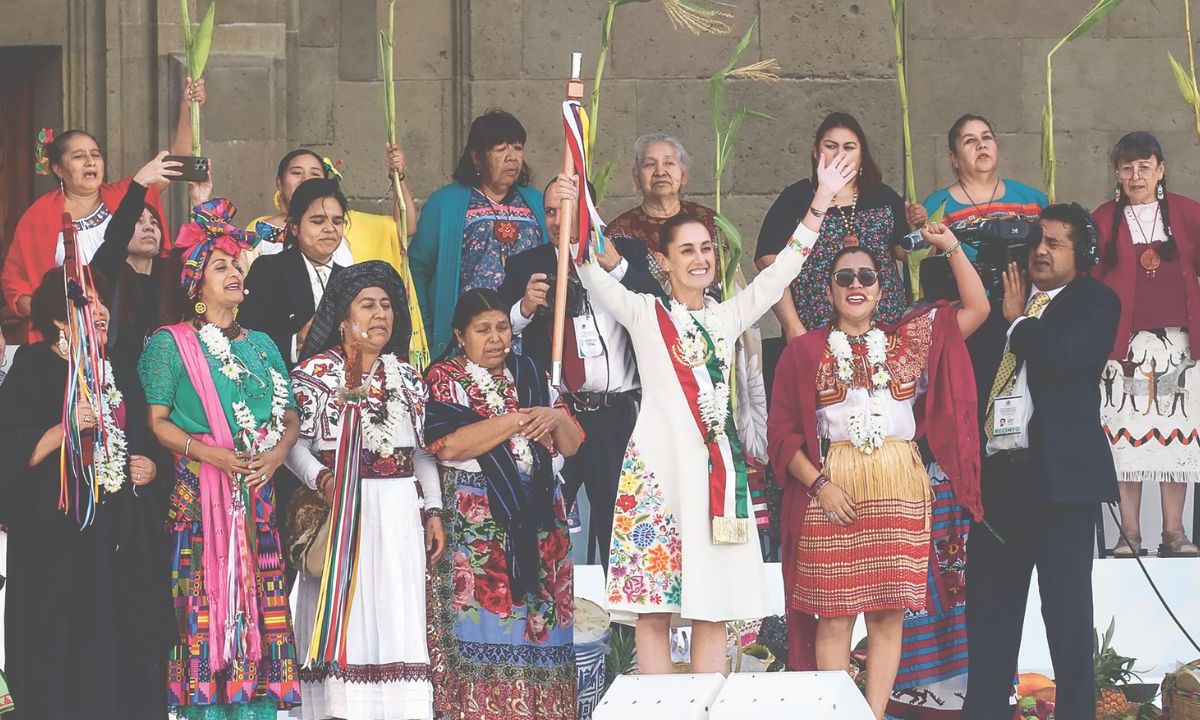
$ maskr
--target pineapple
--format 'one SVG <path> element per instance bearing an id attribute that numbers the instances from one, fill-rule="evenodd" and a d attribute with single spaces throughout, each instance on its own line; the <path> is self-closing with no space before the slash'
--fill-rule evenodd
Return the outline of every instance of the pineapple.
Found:
<path id="1" fill-rule="evenodd" d="M 1106 720 L 1125 717 L 1129 703 L 1120 687 L 1136 675 L 1132 670 L 1135 659 L 1119 655 L 1113 648 L 1111 643 L 1115 625 L 1115 618 L 1110 624 L 1101 640 L 1099 634 L 1094 632 L 1094 671 L 1096 686 L 1096 704 L 1095 709 L 1097 720 Z"/>

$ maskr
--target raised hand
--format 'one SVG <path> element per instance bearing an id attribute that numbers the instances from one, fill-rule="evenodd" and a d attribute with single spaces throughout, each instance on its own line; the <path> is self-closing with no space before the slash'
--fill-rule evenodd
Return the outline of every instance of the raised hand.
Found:
<path id="1" fill-rule="evenodd" d="M 855 170 L 846 153 L 838 152 L 826 166 L 823 156 L 819 156 L 817 168 L 818 191 L 826 194 L 830 199 L 844 188 L 854 176 Z"/>
<path id="2" fill-rule="evenodd" d="M 1006 320 L 1010 324 L 1023 315 L 1025 311 L 1027 288 L 1026 280 L 1017 263 L 1010 262 L 1008 268 L 1002 272 L 1004 295 L 1002 303 L 1002 311 Z"/>
<path id="3" fill-rule="evenodd" d="M 178 161 L 169 161 L 165 160 L 169 153 L 163 150 L 143 166 L 134 176 L 133 180 L 144 187 L 166 183 L 179 177 L 182 173 L 177 169 L 182 167 L 182 163 Z"/>
<path id="4" fill-rule="evenodd" d="M 931 223 L 924 226 L 921 231 L 923 239 L 931 246 L 937 249 L 941 252 L 944 252 L 954 245 L 957 239 L 953 232 L 945 225 L 941 223 Z"/>

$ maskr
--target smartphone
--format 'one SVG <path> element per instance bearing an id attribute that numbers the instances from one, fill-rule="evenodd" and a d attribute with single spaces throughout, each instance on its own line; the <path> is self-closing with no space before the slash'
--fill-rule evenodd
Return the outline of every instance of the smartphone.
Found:
<path id="1" fill-rule="evenodd" d="M 170 162 L 178 162 L 182 165 L 176 169 L 182 174 L 172 179 L 176 181 L 202 182 L 208 180 L 209 170 L 209 159 L 205 157 L 168 155 L 164 160 Z"/>

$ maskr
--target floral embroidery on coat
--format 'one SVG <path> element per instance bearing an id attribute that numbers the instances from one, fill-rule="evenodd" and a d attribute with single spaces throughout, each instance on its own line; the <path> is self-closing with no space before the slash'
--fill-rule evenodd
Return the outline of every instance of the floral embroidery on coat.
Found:
<path id="1" fill-rule="evenodd" d="M 676 519 L 669 508 L 652 472 L 648 470 L 636 446 L 631 442 L 625 454 L 618 489 L 610 555 L 610 574 L 607 590 L 608 602 L 615 604 L 632 604 L 656 606 L 679 606 L 681 602 L 682 547 Z"/>

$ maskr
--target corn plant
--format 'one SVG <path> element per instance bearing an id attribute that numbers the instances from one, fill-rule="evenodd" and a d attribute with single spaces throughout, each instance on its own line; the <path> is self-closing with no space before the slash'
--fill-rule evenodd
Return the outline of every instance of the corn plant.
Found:
<path id="1" fill-rule="evenodd" d="M 1092 27 L 1103 19 L 1124 0 L 1099 0 L 1068 34 L 1056 43 L 1046 56 L 1046 102 L 1043 108 L 1042 119 L 1042 159 L 1043 181 L 1049 202 L 1055 203 L 1055 187 L 1057 168 L 1054 146 L 1053 75 L 1053 56 L 1067 43 L 1083 35 Z"/>
<path id="2" fill-rule="evenodd" d="M 400 274 L 406 289 L 410 318 L 411 332 L 409 353 L 410 361 L 419 371 L 423 371 L 431 362 L 429 346 L 411 272 L 409 257 L 408 209 L 404 198 L 399 171 L 393 170 L 390 174 L 391 187 L 395 203 L 396 221 L 400 250 Z M 384 94 L 384 120 L 388 143 L 393 144 L 397 143 L 395 81 L 394 72 L 394 38 L 395 0 L 388 0 L 388 15 L 385 29 L 379 31 L 379 55 Z"/>
<path id="3" fill-rule="evenodd" d="M 1193 45 L 1193 39 L 1190 21 L 1190 4 L 1187 0 L 1183 1 L 1185 24 L 1185 31 L 1187 42 L 1189 67 L 1186 71 L 1169 50 L 1168 58 L 1179 90 L 1184 100 L 1192 110 L 1198 138 L 1200 140 L 1200 90 L 1198 90 Z"/>
<path id="4" fill-rule="evenodd" d="M 740 40 L 726 64 L 709 79 L 709 98 L 716 143 L 714 161 L 715 205 L 718 234 L 727 242 L 717 242 L 718 258 L 724 299 L 731 297 L 734 287 L 734 278 L 742 255 L 742 239 L 739 229 L 721 212 L 722 180 L 744 122 L 747 118 L 772 119 L 768 115 L 743 107 L 731 114 L 727 111 L 725 82 L 728 78 L 744 79 L 771 84 L 778 81 L 779 64 L 773 59 L 763 60 L 735 69 L 737 63 L 749 44 L 758 24 L 756 19 Z M 725 244 L 729 247 L 729 256 L 725 257 Z"/>
<path id="5" fill-rule="evenodd" d="M 889 0 L 894 31 L 894 39 L 898 88 L 901 107 L 904 150 L 905 176 L 905 196 L 907 201 L 916 203 L 917 199 L 912 159 L 913 153 L 910 126 L 910 119 L 905 67 L 902 25 L 905 0 Z"/>
<path id="6" fill-rule="evenodd" d="M 695 0 L 659 0 L 674 28 L 689 31 L 696 35 L 711 34 L 726 34 L 731 31 L 724 19 L 731 16 L 725 11 L 704 7 Z M 634 3 L 645 3 L 651 0 L 608 0 L 606 13 L 601 30 L 601 41 L 594 78 L 590 107 L 588 111 L 590 121 L 587 143 L 589 156 L 593 157 L 599 124 L 601 92 L 601 87 L 612 42 L 612 30 L 616 12 L 620 7 Z M 595 203 L 600 204 L 615 170 L 613 161 L 593 169 L 591 180 L 596 194 Z"/>
<path id="7" fill-rule="evenodd" d="M 184 39 L 185 56 L 188 75 L 193 82 L 199 81 L 202 77 L 210 52 L 215 19 L 216 0 L 210 3 L 203 19 L 198 27 L 193 31 L 188 4 L 188 0 L 181 0 L 181 21 Z M 192 139 L 192 155 L 197 156 L 201 154 L 200 107 L 198 101 L 191 101 L 190 112 Z"/>

